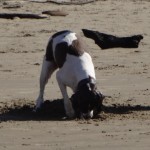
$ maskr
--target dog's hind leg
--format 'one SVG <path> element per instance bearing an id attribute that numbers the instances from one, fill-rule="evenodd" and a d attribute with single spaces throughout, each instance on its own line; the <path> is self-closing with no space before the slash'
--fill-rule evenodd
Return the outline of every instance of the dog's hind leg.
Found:
<path id="1" fill-rule="evenodd" d="M 40 88 L 39 95 L 36 101 L 36 108 L 35 108 L 36 110 L 40 108 L 44 100 L 44 93 L 45 87 L 48 81 L 48 80 L 51 76 L 53 72 L 57 69 L 57 64 L 56 66 L 55 62 L 51 61 L 47 61 L 46 58 L 47 57 L 44 57 L 42 67 L 40 78 Z"/>

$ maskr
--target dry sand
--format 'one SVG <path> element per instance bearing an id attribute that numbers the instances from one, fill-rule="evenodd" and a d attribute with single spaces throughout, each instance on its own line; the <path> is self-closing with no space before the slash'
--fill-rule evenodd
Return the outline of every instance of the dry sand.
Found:
<path id="1" fill-rule="evenodd" d="M 64 10 L 70 14 L 65 17 L 50 16 L 46 19 L 22 19 L 16 18 L 12 20 L 4 19 L 0 19 L 0 150 L 62 150 L 79 150 L 83 149 L 90 150 L 96 149 L 113 150 L 149 150 L 150 146 L 150 55 L 150 4 L 149 0 L 113 0 L 99 1 L 85 5 L 59 5 L 48 3 L 38 3 L 24 2 L 21 8 L 4 9 L 2 4 L 5 0 L 0 0 L 0 12 L 29 12 L 41 14 L 42 11 L 59 9 Z M 87 43 L 95 65 L 98 87 L 104 94 L 108 96 L 104 101 L 103 111 L 98 119 L 86 121 L 80 120 L 61 120 L 64 114 L 63 105 L 61 100 L 61 94 L 56 81 L 54 73 L 46 88 L 45 99 L 54 100 L 52 103 L 48 101 L 47 110 L 35 115 L 32 111 L 33 106 L 38 94 L 38 82 L 42 60 L 48 39 L 55 32 L 66 29 L 72 30 L 82 35 L 81 28 L 96 30 L 106 33 L 121 36 L 127 36 L 135 34 L 141 34 L 145 37 L 140 44 L 138 49 L 125 49 L 121 48 L 105 50 L 101 50 L 91 39 L 84 38 L 85 42 Z"/>

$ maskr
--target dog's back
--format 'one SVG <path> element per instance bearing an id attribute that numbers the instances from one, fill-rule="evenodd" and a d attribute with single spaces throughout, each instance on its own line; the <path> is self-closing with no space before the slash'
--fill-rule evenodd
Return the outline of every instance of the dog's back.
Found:
<path id="1" fill-rule="evenodd" d="M 75 33 L 68 30 L 64 30 L 66 31 L 61 31 L 53 35 L 50 39 L 47 46 L 46 53 L 46 60 L 49 61 L 54 61 L 60 69 L 62 67 L 66 59 L 67 54 L 73 55 L 76 56 L 81 56 L 84 52 L 83 42 L 82 42 L 80 37 Z"/>

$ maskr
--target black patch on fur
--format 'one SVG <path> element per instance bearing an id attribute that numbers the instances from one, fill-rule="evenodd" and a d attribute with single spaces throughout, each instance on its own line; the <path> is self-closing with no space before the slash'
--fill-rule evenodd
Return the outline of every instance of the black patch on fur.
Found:
<path id="1" fill-rule="evenodd" d="M 56 61 L 55 59 L 57 65 L 59 66 L 57 67 L 61 68 L 63 65 L 66 59 L 67 52 L 68 48 L 68 46 L 66 42 L 62 42 L 64 43 L 60 43 L 56 45 L 55 52 L 55 57 Z"/>
<path id="2" fill-rule="evenodd" d="M 48 44 L 46 50 L 46 61 L 54 61 L 53 53 L 52 44 L 53 43 L 52 39 L 51 39 Z"/>
<path id="3" fill-rule="evenodd" d="M 58 36 L 67 32 L 72 32 L 68 30 L 63 30 L 65 31 L 56 32 L 58 33 L 53 34 L 51 39 L 48 43 L 46 50 L 46 60 L 49 61 L 54 61 L 53 50 L 53 38 L 57 37 Z"/>
<path id="4" fill-rule="evenodd" d="M 78 40 L 74 40 L 72 43 L 72 45 L 68 46 L 68 43 L 64 42 L 57 44 L 55 50 L 55 59 L 57 60 L 55 60 L 59 68 L 61 68 L 63 65 L 66 59 L 66 57 L 67 53 L 71 55 L 77 56 L 81 56 L 84 52 L 84 50 L 82 49 L 80 41 L 77 39 Z"/>

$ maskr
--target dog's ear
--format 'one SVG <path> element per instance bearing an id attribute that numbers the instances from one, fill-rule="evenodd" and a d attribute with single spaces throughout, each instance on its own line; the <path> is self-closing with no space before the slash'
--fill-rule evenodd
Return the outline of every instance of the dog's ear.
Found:
<path id="1" fill-rule="evenodd" d="M 102 93 L 98 92 L 96 92 L 97 94 L 96 93 L 97 97 L 98 101 L 99 99 L 99 104 L 102 105 L 103 101 L 103 100 L 105 97 Z"/>
<path id="2" fill-rule="evenodd" d="M 79 99 L 79 93 L 77 92 L 71 96 L 71 98 L 72 106 L 75 112 L 77 118 L 81 117 L 80 116 L 80 112 Z"/>
<path id="3" fill-rule="evenodd" d="M 74 109 L 76 109 L 78 105 L 77 98 L 78 97 L 76 93 L 72 95 L 70 99 L 71 99 L 72 105 Z"/>
<path id="4" fill-rule="evenodd" d="M 97 92 L 98 102 L 98 113 L 100 113 L 102 111 L 103 101 L 105 97 L 104 95 L 99 92 Z"/>
<path id="5" fill-rule="evenodd" d="M 105 97 L 104 95 L 99 92 L 96 91 L 94 94 L 94 98 L 95 97 L 91 102 L 92 106 L 93 104 L 94 112 L 94 116 L 97 116 L 102 110 L 102 108 L 103 104 L 102 106 L 103 100 Z"/>

